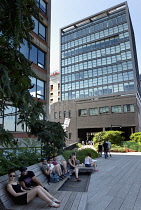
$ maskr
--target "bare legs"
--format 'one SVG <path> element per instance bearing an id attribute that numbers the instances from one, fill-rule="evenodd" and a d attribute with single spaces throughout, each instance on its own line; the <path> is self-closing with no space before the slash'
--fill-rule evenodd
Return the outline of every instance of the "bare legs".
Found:
<path id="1" fill-rule="evenodd" d="M 53 203 L 54 197 L 49 193 L 42 187 L 40 186 L 38 186 L 36 187 L 31 190 L 27 192 L 27 203 L 28 203 L 32 200 L 34 200 L 32 199 L 38 195 L 39 198 L 45 201 L 50 205 Z"/>
<path id="2" fill-rule="evenodd" d="M 91 166 L 95 167 L 94 168 L 95 171 L 96 167 L 96 162 L 91 162 Z"/>
<path id="3" fill-rule="evenodd" d="M 78 174 L 79 170 L 78 167 L 76 167 L 74 168 L 76 179 L 78 179 Z"/>
<path id="4" fill-rule="evenodd" d="M 62 165 L 64 169 L 64 174 L 68 173 L 67 172 L 67 162 L 66 161 L 62 161 Z"/>
<path id="5" fill-rule="evenodd" d="M 61 176 L 62 175 L 62 171 L 60 165 L 58 164 L 54 166 L 54 168 L 58 175 Z"/>

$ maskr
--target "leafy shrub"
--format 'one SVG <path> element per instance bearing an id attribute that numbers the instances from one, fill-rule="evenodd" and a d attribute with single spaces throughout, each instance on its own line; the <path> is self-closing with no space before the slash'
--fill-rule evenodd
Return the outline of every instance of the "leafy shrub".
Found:
<path id="1" fill-rule="evenodd" d="M 111 142 L 111 144 L 115 144 L 120 145 L 122 140 L 123 141 L 124 141 L 124 137 L 120 135 L 123 133 L 120 131 L 101 131 L 103 132 L 99 132 L 95 134 L 93 138 L 94 142 L 94 143 L 103 142 L 105 140 L 107 140 Z"/>
<path id="2" fill-rule="evenodd" d="M 82 145 L 81 143 L 77 143 L 76 145 L 79 149 L 80 147 L 81 149 Z"/>
<path id="3" fill-rule="evenodd" d="M 113 152 L 116 151 L 114 152 L 118 151 L 121 152 L 125 152 L 125 149 L 122 147 L 118 145 L 112 144 L 111 147 L 111 151 Z"/>
<path id="4" fill-rule="evenodd" d="M 130 138 L 131 140 L 136 142 L 141 143 L 141 132 L 137 132 L 132 134 L 131 133 Z"/>
<path id="5" fill-rule="evenodd" d="M 125 148 L 131 149 L 136 151 L 140 152 L 140 146 L 138 142 L 128 141 L 124 141 L 123 143 L 122 141 L 122 146 Z"/>
<path id="6" fill-rule="evenodd" d="M 18 149 L 11 149 L 10 151 L 8 150 L 0 150 L 0 175 L 2 175 L 7 174 L 7 173 L 10 168 L 15 168 L 13 169 L 18 170 L 20 166 L 28 166 L 34 164 L 36 164 L 38 161 L 39 156 L 40 158 L 40 152 L 36 149 L 38 148 L 20 148 Z"/>
<path id="7" fill-rule="evenodd" d="M 94 150 L 90 148 L 84 148 L 86 149 L 81 149 L 77 151 L 73 150 L 69 151 L 71 150 L 66 151 L 65 150 L 62 154 L 66 160 L 67 161 L 72 153 L 75 152 L 76 152 L 76 158 L 81 161 L 79 162 L 82 163 L 83 163 L 86 155 L 89 153 L 91 153 L 91 157 L 93 158 L 97 158 L 98 156 L 97 152 Z"/>

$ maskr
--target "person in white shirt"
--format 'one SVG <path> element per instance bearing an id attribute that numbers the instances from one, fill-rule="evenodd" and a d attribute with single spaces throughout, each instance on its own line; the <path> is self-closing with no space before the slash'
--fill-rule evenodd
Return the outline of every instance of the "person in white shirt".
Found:
<path id="1" fill-rule="evenodd" d="M 94 167 L 94 171 L 99 171 L 97 170 L 96 169 L 96 162 L 97 160 L 91 158 L 91 153 L 88 153 L 86 157 L 85 156 L 84 164 L 85 162 L 85 167 L 92 167 L 90 166 Z"/>

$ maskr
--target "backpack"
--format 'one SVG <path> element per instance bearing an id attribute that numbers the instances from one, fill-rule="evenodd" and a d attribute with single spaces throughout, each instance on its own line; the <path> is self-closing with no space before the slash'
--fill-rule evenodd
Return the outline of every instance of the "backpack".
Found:
<path id="1" fill-rule="evenodd" d="M 50 175 L 50 181 L 51 183 L 55 183 L 60 181 L 59 177 L 57 173 L 53 171 Z"/>

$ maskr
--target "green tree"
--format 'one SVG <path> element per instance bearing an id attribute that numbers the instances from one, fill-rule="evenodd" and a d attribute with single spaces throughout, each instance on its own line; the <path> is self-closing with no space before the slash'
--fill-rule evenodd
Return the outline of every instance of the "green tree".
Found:
<path id="1" fill-rule="evenodd" d="M 44 114 L 43 108 L 43 104 L 39 101 L 35 101 L 30 94 L 29 89 L 32 88 L 31 81 L 31 77 L 37 77 L 33 71 L 31 67 L 31 62 L 26 59 L 23 54 L 22 54 L 17 50 L 25 38 L 28 42 L 30 48 L 30 42 L 32 38 L 30 32 L 34 27 L 34 22 L 31 17 L 33 16 L 39 19 L 39 11 L 36 6 L 36 0 L 0 0 L 0 44 L 1 42 L 0 51 L 0 112 L 0 117 L 2 118 L 5 109 L 10 105 L 11 105 L 17 108 L 17 113 L 8 113 L 4 116 L 11 115 L 19 115 L 20 123 L 24 124 L 25 121 L 28 126 L 29 117 L 39 119 L 39 116 Z M 8 142 L 12 145 L 16 144 L 11 134 L 11 139 L 9 133 L 2 128 L 1 128 L 0 132 L 0 136 L 1 144 L 7 146 Z"/>
<path id="2" fill-rule="evenodd" d="M 131 133 L 130 138 L 131 140 L 137 142 L 139 146 L 139 150 L 138 148 L 139 152 L 141 149 L 141 132 L 137 132 L 132 134 Z"/>
<path id="3" fill-rule="evenodd" d="M 51 155 L 55 155 L 61 153 L 63 149 L 64 146 L 65 148 L 65 141 L 66 133 L 65 133 L 63 128 L 60 123 L 52 122 L 41 120 L 36 120 L 35 122 L 34 120 L 32 124 L 31 122 L 29 126 L 30 132 L 30 134 L 33 134 L 38 137 L 38 140 L 42 143 L 43 153 L 46 157 Z"/>
<path id="4" fill-rule="evenodd" d="M 95 137 L 93 138 L 95 143 L 100 142 L 105 140 L 109 140 L 111 143 L 112 144 L 120 145 L 122 140 L 123 141 L 124 141 L 124 137 L 120 135 L 123 133 L 120 131 L 101 131 L 103 132 L 99 132 L 93 136 Z"/>
<path id="5" fill-rule="evenodd" d="M 40 120 L 40 116 L 45 116 L 43 107 L 43 103 L 38 100 L 36 100 L 31 96 L 29 91 L 32 87 L 31 82 L 31 77 L 37 78 L 31 67 L 31 62 L 27 60 L 23 54 L 19 52 L 20 45 L 24 43 L 24 39 L 28 40 L 28 44 L 29 48 L 32 38 L 30 32 L 34 27 L 34 22 L 32 18 L 33 15 L 36 19 L 40 19 L 39 10 L 36 6 L 36 0 L 0 0 L 0 44 L 1 42 L 0 51 L 0 113 L 0 117 L 3 117 L 4 110 L 10 105 L 11 105 L 17 108 L 17 113 L 9 113 L 5 115 L 18 115 L 19 121 L 18 123 L 28 126 L 29 132 L 31 134 L 38 138 L 39 141 L 42 142 L 44 148 L 47 154 L 49 154 L 49 152 L 54 153 L 62 149 L 65 145 L 64 138 L 65 134 L 63 129 L 60 123 L 56 123 Z M 1 144 L 7 146 L 9 144 L 14 146 L 16 142 L 10 133 L 8 132 L 1 126 L 0 131 L 0 138 Z"/>
<path id="6" fill-rule="evenodd" d="M 100 131 L 102 132 L 99 132 L 95 134 L 94 135 L 93 139 L 94 143 L 103 142 L 105 139 L 104 134 L 105 136 L 105 131 Z"/>
<path id="7" fill-rule="evenodd" d="M 136 142 L 141 143 L 141 132 L 137 132 L 132 134 L 131 133 L 130 138 L 131 140 Z"/>

